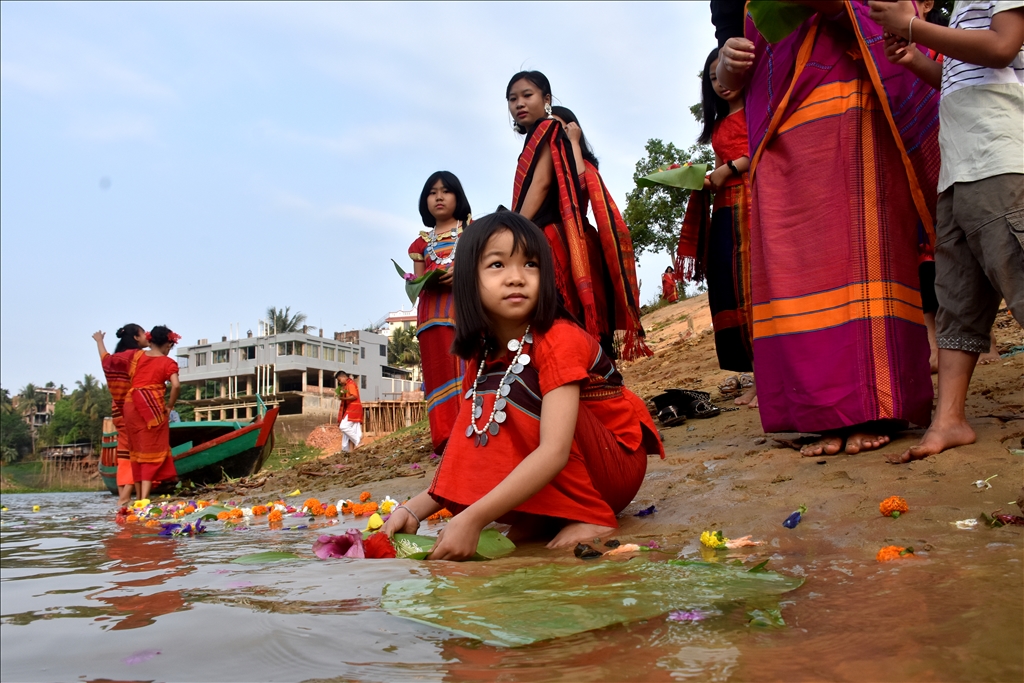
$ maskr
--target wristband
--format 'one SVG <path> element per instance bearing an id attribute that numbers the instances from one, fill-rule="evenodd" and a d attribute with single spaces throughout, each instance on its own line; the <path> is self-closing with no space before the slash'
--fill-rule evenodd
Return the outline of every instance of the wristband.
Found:
<path id="1" fill-rule="evenodd" d="M 908 26 L 908 43 L 913 43 L 912 33 L 912 29 L 913 21 L 917 18 L 916 15 L 911 17 Z"/>
<path id="2" fill-rule="evenodd" d="M 400 504 L 394 509 L 403 509 L 411 515 L 417 522 L 418 527 L 422 522 L 416 513 L 414 512 L 408 507 L 404 504 Z"/>
<path id="3" fill-rule="evenodd" d="M 733 160 L 730 160 L 726 162 L 729 169 L 730 169 L 733 174 L 737 175 L 741 174 L 740 173 L 734 164 Z"/>

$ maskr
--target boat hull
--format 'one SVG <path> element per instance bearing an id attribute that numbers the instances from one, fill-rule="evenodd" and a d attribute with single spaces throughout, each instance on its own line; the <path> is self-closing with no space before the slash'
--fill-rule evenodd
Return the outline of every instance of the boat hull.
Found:
<path id="1" fill-rule="evenodd" d="M 279 409 L 275 407 L 249 424 L 188 422 L 171 424 L 171 442 L 180 444 L 175 451 L 202 438 L 199 444 L 173 456 L 178 479 L 200 485 L 216 484 L 226 478 L 236 478 L 257 473 L 272 452 L 274 444 L 273 429 Z M 102 457 L 99 468 L 104 484 L 111 493 L 117 494 L 116 475 L 116 460 L 108 457 Z M 175 482 L 163 482 L 153 487 L 154 494 L 172 490 Z"/>

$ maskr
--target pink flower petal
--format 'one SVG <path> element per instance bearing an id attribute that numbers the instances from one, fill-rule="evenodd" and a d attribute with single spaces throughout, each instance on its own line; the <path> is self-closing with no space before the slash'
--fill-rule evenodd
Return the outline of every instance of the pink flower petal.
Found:
<path id="1" fill-rule="evenodd" d="M 322 535 L 313 543 L 313 551 L 320 559 L 337 558 L 364 558 L 365 554 L 363 549 L 362 534 L 358 529 L 350 529 L 343 535 Z"/>
<path id="2" fill-rule="evenodd" d="M 138 664 L 149 660 L 157 655 L 161 654 L 161 651 L 153 649 L 149 649 L 136 652 L 122 660 L 125 664 L 130 665 Z"/>

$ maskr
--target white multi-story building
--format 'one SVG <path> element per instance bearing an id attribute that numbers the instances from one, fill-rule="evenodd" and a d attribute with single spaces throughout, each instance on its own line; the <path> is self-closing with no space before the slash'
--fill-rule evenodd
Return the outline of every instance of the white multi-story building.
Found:
<path id="1" fill-rule="evenodd" d="M 372 332 L 356 331 L 336 333 L 332 339 L 307 333 L 305 328 L 299 332 L 244 337 L 211 343 L 202 338 L 194 346 L 180 346 L 176 353 L 180 369 L 179 378 L 182 384 L 196 386 L 196 399 L 188 402 L 195 408 L 196 420 L 225 420 L 253 418 L 256 413 L 256 394 L 268 405 L 280 405 L 282 415 L 316 412 L 335 415 L 339 406 L 334 392 L 336 371 L 343 370 L 358 380 L 363 401 L 400 400 L 404 393 L 420 389 L 410 379 L 409 371 L 387 366 L 387 337 Z"/>

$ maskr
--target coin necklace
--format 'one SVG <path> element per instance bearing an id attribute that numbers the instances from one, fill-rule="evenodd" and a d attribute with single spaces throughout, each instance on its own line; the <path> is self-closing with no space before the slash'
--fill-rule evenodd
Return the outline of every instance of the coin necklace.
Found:
<path id="1" fill-rule="evenodd" d="M 440 257 L 436 251 L 438 240 L 436 229 L 431 231 L 427 248 L 428 255 L 434 262 L 446 266 L 454 261 L 459 235 L 458 231 L 462 224 L 459 220 L 451 231 L 450 236 L 454 241 L 451 252 L 445 257 Z"/>
<path id="2" fill-rule="evenodd" d="M 473 403 L 471 424 L 466 428 L 466 438 L 475 438 L 475 447 L 487 446 L 489 438 L 497 435 L 501 425 L 508 418 L 505 409 L 513 381 L 513 375 L 519 375 L 531 361 L 531 357 L 525 352 L 525 345 L 534 343 L 529 324 L 520 340 L 512 339 L 507 344 L 507 349 L 515 354 L 499 384 L 496 397 L 487 421 L 482 427 L 478 428 L 476 422 L 483 415 L 483 396 L 477 394 L 477 390 L 486 361 L 486 350 L 480 362 L 477 374 L 472 387 L 466 394 L 466 399 L 471 399 Z"/>

